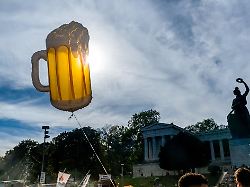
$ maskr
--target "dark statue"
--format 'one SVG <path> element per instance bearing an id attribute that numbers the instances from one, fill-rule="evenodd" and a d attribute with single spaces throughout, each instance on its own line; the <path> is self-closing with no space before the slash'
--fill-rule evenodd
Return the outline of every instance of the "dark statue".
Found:
<path id="1" fill-rule="evenodd" d="M 228 115 L 227 117 L 228 121 L 228 125 L 233 139 L 244 138 L 250 138 L 250 117 L 249 112 L 246 106 L 247 102 L 246 97 L 247 96 L 249 92 L 249 88 L 247 84 L 244 82 L 242 78 L 238 78 L 235 80 L 239 83 L 245 84 L 244 85 L 246 90 L 245 91 L 242 95 L 238 87 L 235 87 L 234 91 L 233 92 L 236 97 L 233 99 L 232 106 L 232 110 Z"/>

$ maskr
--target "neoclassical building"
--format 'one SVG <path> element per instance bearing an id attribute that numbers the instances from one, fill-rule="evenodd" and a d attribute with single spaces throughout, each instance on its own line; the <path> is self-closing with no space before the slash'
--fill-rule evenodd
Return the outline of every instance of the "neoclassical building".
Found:
<path id="1" fill-rule="evenodd" d="M 196 134 L 194 135 L 204 142 L 210 154 L 211 164 L 217 165 L 225 167 L 238 166 L 245 164 L 250 166 L 250 141 L 247 138 L 246 140 L 242 139 L 239 141 L 232 140 L 230 130 L 228 128 L 224 129 L 215 130 L 203 133 Z M 183 131 L 190 133 L 184 129 L 173 124 L 157 123 L 146 127 L 145 126 L 142 130 L 144 141 L 144 162 L 133 166 L 133 177 L 159 176 L 163 176 L 170 173 L 168 171 L 164 170 L 159 167 L 158 156 L 161 147 L 174 136 Z M 238 149 L 245 149 L 244 154 L 240 154 L 239 153 Z M 239 147 L 238 145 L 242 145 Z"/>

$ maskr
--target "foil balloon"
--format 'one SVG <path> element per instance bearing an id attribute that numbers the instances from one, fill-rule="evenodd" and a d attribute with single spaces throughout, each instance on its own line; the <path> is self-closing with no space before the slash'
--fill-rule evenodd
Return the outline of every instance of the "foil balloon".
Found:
<path id="1" fill-rule="evenodd" d="M 46 39 L 46 50 L 36 51 L 31 58 L 32 66 L 32 81 L 34 86 L 38 91 L 50 93 L 50 100 L 52 105 L 58 109 L 73 112 L 86 106 L 91 102 L 92 96 L 90 74 L 89 64 L 87 63 L 86 58 L 88 54 L 88 48 L 89 36 L 87 28 L 83 27 L 82 24 L 72 21 L 71 23 L 63 25 L 49 33 Z M 44 85 L 40 82 L 39 75 L 39 64 L 41 58 L 47 61 L 49 85 Z"/>

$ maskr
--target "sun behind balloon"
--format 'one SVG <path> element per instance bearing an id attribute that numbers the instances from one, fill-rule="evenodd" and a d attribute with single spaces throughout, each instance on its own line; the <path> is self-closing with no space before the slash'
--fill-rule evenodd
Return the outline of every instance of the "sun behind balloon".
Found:
<path id="1" fill-rule="evenodd" d="M 32 64 L 32 81 L 34 86 L 38 91 L 45 92 L 50 92 L 50 96 L 51 104 L 58 109 L 73 112 L 86 106 L 91 102 L 92 98 L 92 94 L 91 85 L 89 64 L 87 62 L 89 36 L 87 28 L 83 27 L 82 24 L 72 21 L 71 23 L 65 24 L 54 30 L 47 36 L 46 42 L 46 46 L 47 50 L 38 51 L 34 53 L 31 60 Z M 41 59 L 47 61 L 49 85 L 47 86 L 42 85 L 39 78 L 39 61 Z"/>

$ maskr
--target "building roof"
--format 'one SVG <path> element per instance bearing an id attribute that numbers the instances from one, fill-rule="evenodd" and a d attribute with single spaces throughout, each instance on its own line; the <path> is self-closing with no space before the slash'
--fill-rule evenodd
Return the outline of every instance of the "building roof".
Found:
<path id="1" fill-rule="evenodd" d="M 143 134 L 144 138 L 151 137 L 169 135 L 176 135 L 180 132 L 184 132 L 195 136 L 199 138 L 200 140 L 204 141 L 208 141 L 222 139 L 231 139 L 231 134 L 229 129 L 228 128 L 222 129 L 218 129 L 200 133 L 192 133 L 186 130 L 185 129 L 173 124 L 173 123 L 168 124 L 166 123 L 155 123 L 144 127 L 141 129 Z"/>
<path id="2" fill-rule="evenodd" d="M 232 138 L 229 128 L 225 128 L 223 129 L 218 129 L 212 130 L 205 132 L 197 133 L 196 135 L 200 140 L 205 141 L 213 140 L 226 139 L 230 139 Z"/>
<path id="3" fill-rule="evenodd" d="M 154 124 L 146 126 L 141 129 L 144 137 L 157 136 L 171 135 L 175 135 L 179 133 L 179 132 L 183 132 L 194 135 L 194 134 L 180 127 L 175 125 L 172 123 L 169 124 L 165 123 L 154 123 Z"/>

